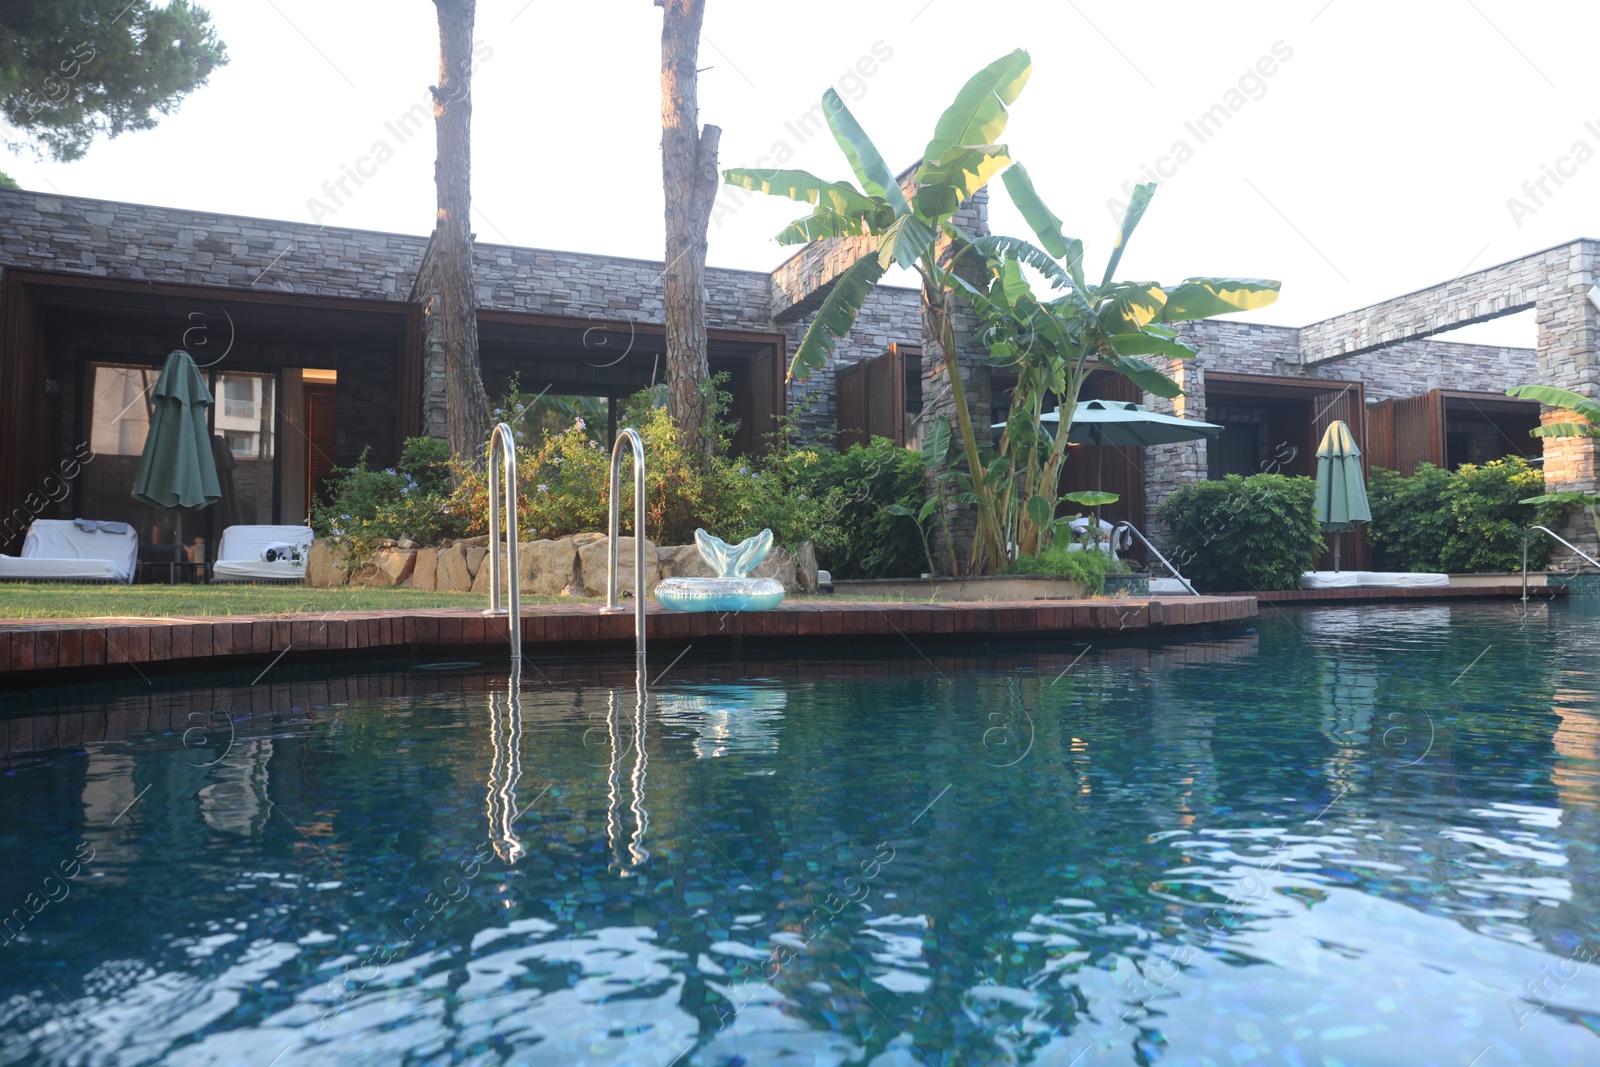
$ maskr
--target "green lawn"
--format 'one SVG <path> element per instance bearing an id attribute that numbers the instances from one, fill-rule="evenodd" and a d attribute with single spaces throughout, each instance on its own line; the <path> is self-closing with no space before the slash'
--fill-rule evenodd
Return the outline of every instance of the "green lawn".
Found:
<path id="1" fill-rule="evenodd" d="M 0 618 L 46 618 L 123 616 L 146 617 L 270 614 L 451 607 L 488 607 L 488 596 L 480 594 L 449 593 L 399 588 L 349 587 L 322 589 L 305 587 L 240 584 L 198 585 L 111 585 L 52 583 L 0 583 Z M 522 603 L 553 603 L 558 598 L 522 596 Z"/>

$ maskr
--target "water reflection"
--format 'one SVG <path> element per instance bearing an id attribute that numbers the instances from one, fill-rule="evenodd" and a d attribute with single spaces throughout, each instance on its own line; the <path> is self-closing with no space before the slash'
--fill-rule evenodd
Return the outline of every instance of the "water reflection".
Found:
<path id="1" fill-rule="evenodd" d="M 648 699 L 642 672 L 637 678 L 631 694 L 634 707 L 632 727 L 633 739 L 633 766 L 628 778 L 631 789 L 630 811 L 634 825 L 631 837 L 627 839 L 624 855 L 624 832 L 620 791 L 623 774 L 624 746 L 621 734 L 622 707 L 629 695 L 628 691 L 614 687 L 608 689 L 607 732 L 610 755 L 607 780 L 607 838 L 614 867 L 625 877 L 650 858 L 650 853 L 643 843 L 649 823 L 649 815 L 644 802 L 647 766 L 647 754 L 645 748 Z"/>
<path id="2" fill-rule="evenodd" d="M 521 700 L 521 660 L 513 660 L 504 692 L 491 692 L 489 700 L 489 723 L 492 757 L 487 789 L 487 815 L 494 852 L 508 865 L 516 863 L 526 851 L 515 832 L 514 821 L 518 814 L 517 789 L 521 776 L 522 707 Z"/>
<path id="3" fill-rule="evenodd" d="M 739 754 L 777 754 L 779 746 L 779 733 L 788 699 L 788 692 L 781 688 L 732 685 L 681 686 L 656 697 L 656 719 L 664 727 L 693 731 L 695 758 L 704 759 Z"/>

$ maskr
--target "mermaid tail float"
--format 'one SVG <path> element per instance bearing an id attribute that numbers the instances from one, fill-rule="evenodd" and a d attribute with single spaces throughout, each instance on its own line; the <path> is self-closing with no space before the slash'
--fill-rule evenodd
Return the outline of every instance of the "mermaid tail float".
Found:
<path id="1" fill-rule="evenodd" d="M 694 538 L 701 558 L 718 575 L 712 578 L 668 578 L 658 583 L 654 595 L 658 602 L 668 609 L 689 612 L 724 612 L 772 610 L 780 604 L 784 596 L 783 584 L 773 578 L 759 579 L 748 577 L 749 573 L 764 561 L 772 546 L 773 538 L 769 529 L 730 547 L 724 541 L 698 528 Z"/>

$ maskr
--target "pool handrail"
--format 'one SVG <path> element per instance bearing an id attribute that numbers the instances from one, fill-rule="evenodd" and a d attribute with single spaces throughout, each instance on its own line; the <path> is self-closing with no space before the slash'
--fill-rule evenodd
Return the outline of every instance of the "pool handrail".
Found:
<path id="1" fill-rule="evenodd" d="M 517 488 L 515 438 L 509 425 L 502 421 L 492 429 L 487 447 L 489 483 L 489 523 L 488 558 L 491 605 L 486 615 L 507 615 L 510 655 L 514 664 L 522 659 L 520 613 L 520 573 L 518 561 Z M 502 490 L 504 495 L 505 522 L 507 541 L 505 563 L 506 607 L 502 603 L 502 582 L 499 538 L 501 533 L 500 512 Z M 501 468 L 495 464 L 497 449 L 500 454 Z"/>
<path id="2" fill-rule="evenodd" d="M 1522 552 L 1522 602 L 1526 603 L 1529 598 L 1528 589 L 1528 552 L 1531 536 L 1536 531 L 1543 532 L 1595 567 L 1600 569 L 1600 563 L 1559 535 L 1543 525 L 1534 525 L 1524 530 Z"/>
<path id="3" fill-rule="evenodd" d="M 1124 521 L 1117 524 L 1112 533 L 1114 540 L 1118 531 L 1125 529 L 1132 533 L 1167 569 L 1188 591 L 1192 596 L 1201 596 L 1193 586 L 1161 552 L 1131 523 Z"/>
<path id="4" fill-rule="evenodd" d="M 619 433 L 612 450 L 609 479 L 607 602 L 600 610 L 602 614 L 618 614 L 628 610 L 618 604 L 618 575 L 620 512 L 620 465 L 624 442 L 631 446 L 633 457 L 634 491 L 635 634 L 636 650 L 636 666 L 641 678 L 646 664 L 646 621 L 645 512 L 645 458 L 641 436 L 632 428 L 624 428 Z"/>

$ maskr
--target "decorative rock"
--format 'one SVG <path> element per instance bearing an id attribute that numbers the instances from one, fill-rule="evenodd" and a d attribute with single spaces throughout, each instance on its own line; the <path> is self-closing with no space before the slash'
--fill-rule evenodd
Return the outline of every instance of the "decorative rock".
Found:
<path id="1" fill-rule="evenodd" d="M 488 534 L 469 538 L 457 539 L 454 544 L 469 548 L 474 547 L 482 548 L 486 550 L 489 540 Z"/>
<path id="2" fill-rule="evenodd" d="M 693 545 L 660 547 L 657 552 L 662 578 L 692 577 L 696 578 L 715 577 L 715 572 L 703 559 L 697 547 Z"/>
<path id="3" fill-rule="evenodd" d="M 749 573 L 751 578 L 776 578 L 783 586 L 786 593 L 797 592 L 798 587 L 796 558 L 780 547 L 774 546 L 765 560 Z"/>
<path id="4" fill-rule="evenodd" d="M 341 586 L 348 581 L 350 574 L 345 564 L 343 550 L 337 551 L 327 540 L 314 539 L 307 554 L 306 575 L 306 585 L 318 588 L 327 588 Z"/>
<path id="5" fill-rule="evenodd" d="M 420 549 L 422 546 L 408 537 L 401 537 L 397 543 L 398 547 L 402 549 Z"/>
<path id="6" fill-rule="evenodd" d="M 607 535 L 603 533 L 594 532 L 592 533 L 582 533 L 571 536 L 575 545 L 581 548 L 596 541 L 605 539 Z"/>
<path id="7" fill-rule="evenodd" d="M 818 573 L 818 566 L 813 545 L 808 541 L 801 543 L 795 554 L 796 573 L 797 583 L 801 591 L 811 594 L 817 593 L 819 584 Z"/>
<path id="8" fill-rule="evenodd" d="M 488 563 L 488 553 L 483 551 L 483 560 L 476 570 L 472 588 L 472 592 L 486 596 L 490 594 L 492 587 L 490 581 L 490 567 Z M 507 554 L 503 544 L 499 552 L 501 571 L 505 571 L 508 565 Z M 471 555 L 474 549 L 467 548 L 469 566 L 471 562 Z M 505 579 L 502 575 L 502 596 L 505 590 Z M 519 567 L 521 566 L 519 557 Z"/>
<path id="9" fill-rule="evenodd" d="M 378 551 L 369 565 L 363 568 L 360 578 L 361 584 L 373 586 L 392 586 L 399 585 L 412 575 L 415 566 L 417 551 L 397 548 L 388 548 Z"/>
<path id="10" fill-rule="evenodd" d="M 439 551 L 436 574 L 436 590 L 444 592 L 458 591 L 465 592 L 472 590 L 473 577 L 467 567 L 466 550 L 458 543 Z"/>
<path id="11" fill-rule="evenodd" d="M 482 567 L 483 562 L 487 555 L 487 542 L 485 539 L 485 546 L 465 545 L 465 559 L 467 568 L 470 574 L 475 578 Z"/>
<path id="12" fill-rule="evenodd" d="M 417 551 L 410 583 L 412 588 L 431 590 L 436 589 L 436 576 L 438 564 L 438 553 L 435 549 L 424 548 Z"/>
<path id="13" fill-rule="evenodd" d="M 609 539 L 602 536 L 599 541 L 590 541 L 578 548 L 582 588 L 586 596 L 603 597 L 607 592 L 607 579 Z M 635 592 L 634 571 L 634 539 L 630 537 L 619 537 L 618 584 L 619 594 Z M 655 587 L 661 576 L 656 547 L 647 540 L 645 544 L 646 580 L 647 592 Z"/>
<path id="14" fill-rule="evenodd" d="M 519 588 L 522 593 L 547 596 L 570 595 L 582 586 L 578 562 L 578 549 L 571 537 L 555 540 L 540 540 L 519 543 Z"/>

